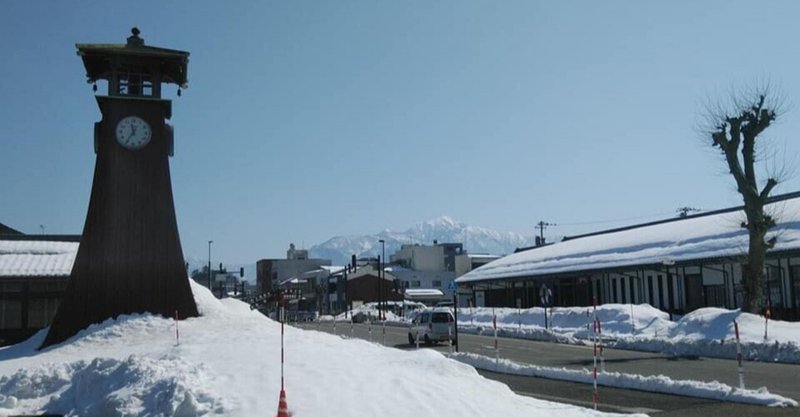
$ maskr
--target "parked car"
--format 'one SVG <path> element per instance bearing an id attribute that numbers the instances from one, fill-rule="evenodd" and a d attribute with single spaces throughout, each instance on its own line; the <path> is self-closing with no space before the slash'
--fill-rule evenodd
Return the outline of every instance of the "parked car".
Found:
<path id="1" fill-rule="evenodd" d="M 427 345 L 440 342 L 445 342 L 452 340 L 453 344 L 457 344 L 454 326 L 455 322 L 454 317 L 450 309 L 446 307 L 438 307 L 431 309 L 419 312 L 413 320 L 408 335 L 408 340 L 410 344 L 415 344 L 418 338 Z"/>
<path id="2" fill-rule="evenodd" d="M 363 323 L 370 319 L 370 315 L 364 312 L 357 312 L 351 316 L 351 321 L 354 323 Z"/>

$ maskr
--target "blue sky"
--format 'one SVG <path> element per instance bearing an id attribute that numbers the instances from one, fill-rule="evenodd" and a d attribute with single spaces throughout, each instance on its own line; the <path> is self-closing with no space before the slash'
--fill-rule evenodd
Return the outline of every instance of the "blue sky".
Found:
<path id="1" fill-rule="evenodd" d="M 740 204 L 720 158 L 696 129 L 706 100 L 726 99 L 731 89 L 765 80 L 778 87 L 790 107 L 766 137 L 791 162 L 799 155 L 800 99 L 799 2 L 777 1 L 757 5 L 735 1 L 674 2 L 408 1 L 105 2 L 9 1 L 0 15 L 0 99 L 0 172 L 3 181 L 0 222 L 26 232 L 81 233 L 93 175 L 92 128 L 100 116 L 74 43 L 122 43 L 135 24 L 148 44 L 190 51 L 189 88 L 180 99 L 170 86 L 165 97 L 172 99 L 177 151 L 171 165 L 177 215 L 185 255 L 205 259 L 208 240 L 214 239 L 214 262 L 236 263 L 283 255 L 290 242 L 307 247 L 336 235 L 399 229 L 445 214 L 470 224 L 531 234 L 539 219 L 559 224 L 545 234 L 572 234 L 610 227 L 609 219 L 647 219 L 670 216 L 682 205 L 711 209 Z M 797 171 L 776 192 L 800 191 Z"/>

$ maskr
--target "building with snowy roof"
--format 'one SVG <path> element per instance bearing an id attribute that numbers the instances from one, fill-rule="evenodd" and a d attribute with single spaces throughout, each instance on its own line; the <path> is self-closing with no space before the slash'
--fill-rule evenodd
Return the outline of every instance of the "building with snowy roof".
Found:
<path id="1" fill-rule="evenodd" d="M 5 226 L 0 231 L 0 345 L 12 344 L 23 340 L 50 324 L 67 285 L 68 280 L 78 249 L 80 235 L 26 235 Z"/>
<path id="2" fill-rule="evenodd" d="M 741 206 L 566 238 L 558 243 L 534 248 L 507 256 L 471 271 L 456 279 L 460 293 L 471 305 L 528 307 L 546 304 L 558 306 L 591 306 L 594 297 L 600 303 L 648 303 L 665 311 L 682 313 L 706 306 L 737 308 L 742 305 L 742 266 L 748 250 L 748 232 L 741 226 L 746 217 Z M 774 237 L 777 241 L 767 256 L 765 295 L 771 301 L 773 317 L 786 319 L 800 319 L 800 192 L 772 197 L 765 210 L 776 219 L 776 226 L 767 234 L 767 239 Z"/>

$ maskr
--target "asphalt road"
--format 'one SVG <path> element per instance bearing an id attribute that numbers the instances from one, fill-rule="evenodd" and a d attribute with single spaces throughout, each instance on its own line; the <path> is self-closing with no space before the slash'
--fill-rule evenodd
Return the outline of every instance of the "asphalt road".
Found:
<path id="1" fill-rule="evenodd" d="M 732 416 L 799 416 L 799 408 L 775 408 L 728 403 L 694 398 L 604 387 L 600 386 L 600 410 L 622 413 L 640 412 L 661 417 L 669 416 L 728 417 Z M 732 386 L 738 386 L 736 361 L 705 358 L 679 358 L 653 353 L 605 349 L 606 370 L 645 375 L 666 375 L 674 379 L 686 379 L 704 381 L 719 381 Z M 506 338 L 499 338 L 500 356 L 521 363 L 577 369 L 592 368 L 592 347 Z M 484 371 L 479 372 L 486 377 L 503 382 L 520 394 L 543 399 L 591 407 L 592 385 L 530 377 L 517 376 Z M 745 362 L 745 382 L 748 387 L 767 387 L 769 391 L 800 401 L 800 365 L 794 365 L 752 362 Z M 338 322 L 335 333 L 347 337 L 357 337 L 383 343 L 383 326 L 373 325 L 370 337 L 368 325 Z M 459 350 L 494 357 L 494 343 L 491 337 L 461 333 Z M 407 340 L 407 328 L 386 326 L 385 345 L 401 349 L 415 349 Z M 333 332 L 333 323 L 299 323 L 300 328 Z M 448 351 L 448 345 L 436 345 L 428 348 L 421 344 L 421 348 L 435 349 L 444 352 Z"/>

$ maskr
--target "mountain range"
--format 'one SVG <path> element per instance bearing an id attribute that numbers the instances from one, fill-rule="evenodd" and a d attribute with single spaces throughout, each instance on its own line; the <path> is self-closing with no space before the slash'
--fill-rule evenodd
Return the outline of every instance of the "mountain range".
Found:
<path id="1" fill-rule="evenodd" d="M 335 236 L 324 242 L 313 246 L 309 250 L 309 255 L 314 258 L 331 259 L 334 265 L 343 265 L 350 262 L 351 255 L 354 254 L 358 257 L 371 257 L 381 254 L 381 239 L 385 241 L 385 251 L 387 258 L 396 251 L 404 244 L 419 244 L 432 245 L 435 240 L 441 243 L 464 243 L 464 248 L 469 253 L 495 254 L 500 255 L 513 253 L 516 248 L 533 245 L 534 237 L 512 232 L 497 231 L 481 227 L 468 225 L 447 216 L 443 216 L 438 218 L 420 223 L 404 231 L 398 232 L 386 230 L 374 234 L 364 235 Z"/>
<path id="2" fill-rule="evenodd" d="M 358 258 L 365 257 L 373 257 L 381 254 L 381 239 L 385 240 L 385 251 L 387 258 L 398 250 L 404 244 L 419 244 L 432 245 L 435 240 L 441 243 L 462 243 L 468 253 L 501 255 L 513 253 L 516 248 L 532 246 L 534 241 L 534 235 L 528 236 L 513 232 L 504 232 L 465 224 L 447 216 L 441 217 L 417 224 L 404 231 L 398 232 L 386 230 L 374 234 L 360 235 L 335 236 L 322 243 L 312 246 L 309 250 L 310 257 L 315 258 L 331 259 L 333 265 L 344 265 L 350 262 L 351 255 L 355 254 Z M 229 271 L 236 273 L 240 267 L 244 267 L 245 279 L 254 283 L 256 279 L 256 263 L 225 265 Z M 186 256 L 185 260 L 189 265 L 188 273 L 207 265 L 208 260 L 200 257 Z M 216 259 L 213 268 L 217 270 L 218 264 Z"/>

